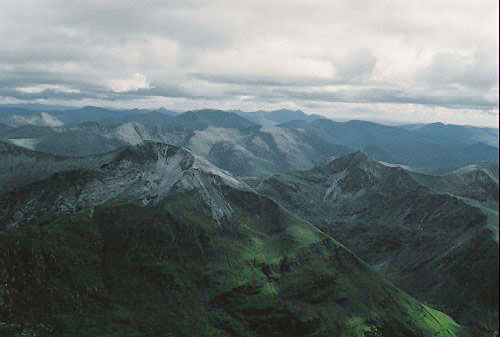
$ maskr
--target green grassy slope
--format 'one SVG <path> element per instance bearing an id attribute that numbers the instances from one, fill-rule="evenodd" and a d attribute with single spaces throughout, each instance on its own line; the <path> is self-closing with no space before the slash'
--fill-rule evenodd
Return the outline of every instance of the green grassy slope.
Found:
<path id="1" fill-rule="evenodd" d="M 311 222 L 343 243 L 356 254 L 383 273 L 397 285 L 417 298 L 451 314 L 460 322 L 475 329 L 475 336 L 489 336 L 497 329 L 498 311 L 498 211 L 486 206 L 495 203 L 489 191 L 494 189 L 493 182 L 481 179 L 480 184 L 468 179 L 419 175 L 397 167 L 388 167 L 369 160 L 362 154 L 358 153 L 340 158 L 325 165 L 309 170 L 277 175 L 260 183 L 257 188 L 262 193 L 267 195 Z M 448 191 L 479 198 L 474 200 L 452 194 Z"/>
<path id="2" fill-rule="evenodd" d="M 49 336 L 229 336 L 233 337 L 272 336 L 388 336 L 392 337 L 459 336 L 462 330 L 451 318 L 420 303 L 386 281 L 345 248 L 307 223 L 292 215 L 267 198 L 255 194 L 225 187 L 223 192 L 227 200 L 231 201 L 234 212 L 232 221 L 222 224 L 212 221 L 210 211 L 196 192 L 173 193 L 156 206 L 142 207 L 129 202 L 113 202 L 38 226 L 31 225 L 21 226 L 13 232 L 0 232 L 0 273 L 3 281 L 0 285 L 0 336 L 13 336 L 23 330 L 26 335 Z"/>

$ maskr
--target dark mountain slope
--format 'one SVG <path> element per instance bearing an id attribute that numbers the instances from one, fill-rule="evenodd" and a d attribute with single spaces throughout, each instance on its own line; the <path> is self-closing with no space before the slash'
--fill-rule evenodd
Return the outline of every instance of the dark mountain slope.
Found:
<path id="1" fill-rule="evenodd" d="M 63 133 L 53 134 L 49 137 L 45 137 L 34 145 L 34 149 L 41 152 L 50 153 L 57 155 L 66 156 L 77 157 L 93 155 L 109 152 L 121 147 L 128 145 L 127 143 L 117 139 L 111 139 L 85 131 L 68 131 Z"/>
<path id="2" fill-rule="evenodd" d="M 476 164 L 466 166 L 455 170 L 444 176 L 435 176 L 416 174 L 412 174 L 413 179 L 432 190 L 442 193 L 448 193 L 470 199 L 480 202 L 483 206 L 488 207 L 494 210 L 498 209 L 499 193 L 498 175 L 499 177 L 498 164 L 487 163 L 482 165 Z"/>
<path id="3" fill-rule="evenodd" d="M 497 318 L 498 208 L 491 207 L 495 202 L 492 194 L 499 184 L 482 176 L 465 178 L 433 177 L 407 171 L 399 167 L 389 167 L 368 159 L 364 153 L 357 152 L 311 170 L 277 175 L 260 183 L 257 189 L 307 219 L 342 242 L 362 258 L 388 275 L 395 283 L 419 298 L 435 305 L 453 315 L 460 321 L 477 329 L 476 334 L 487 335 L 495 330 Z"/>
<path id="4" fill-rule="evenodd" d="M 8 132 L 14 128 L 15 127 L 9 126 L 10 125 L 0 123 L 0 137 L 1 137 Z"/>
<path id="5" fill-rule="evenodd" d="M 0 142 L 0 194 L 18 187 L 40 180 L 45 179 L 57 172 L 81 169 L 87 169 L 96 168 L 108 161 L 111 158 L 109 154 L 98 155 L 81 158 L 72 158 L 61 156 L 57 156 L 29 150 L 19 146 L 4 142 Z"/>
<path id="6" fill-rule="evenodd" d="M 313 134 L 299 130 L 270 127 L 261 127 L 246 131 L 237 142 L 230 138 L 223 139 L 220 132 L 218 136 L 221 140 L 216 142 L 206 157 L 219 166 L 239 176 L 267 176 L 277 172 L 281 172 L 296 169 L 307 169 L 328 158 L 341 156 L 352 151 L 352 149 L 339 145 L 328 143 Z M 202 150 L 199 144 L 209 144 L 218 130 L 209 128 L 205 132 L 196 134 L 191 138 L 188 146 L 202 154 Z"/>
<path id="7" fill-rule="evenodd" d="M 55 133 L 52 128 L 44 126 L 32 125 L 25 125 L 17 127 L 11 127 L 5 130 L 0 134 L 0 138 L 5 139 L 26 139 L 35 138 L 37 139 L 54 135 Z"/>
<path id="8" fill-rule="evenodd" d="M 65 172 L 1 196 L 1 222 L 8 225 L 9 232 L 0 231 L 0 273 L 5 281 L 0 286 L 0 330 L 3 335 L 15 333 L 66 336 L 225 336 L 237 337 L 372 336 L 416 337 L 463 335 L 464 331 L 447 316 L 416 301 L 390 284 L 337 242 L 223 171 L 185 150 L 153 142 L 115 152 L 107 163 L 96 169 Z"/>

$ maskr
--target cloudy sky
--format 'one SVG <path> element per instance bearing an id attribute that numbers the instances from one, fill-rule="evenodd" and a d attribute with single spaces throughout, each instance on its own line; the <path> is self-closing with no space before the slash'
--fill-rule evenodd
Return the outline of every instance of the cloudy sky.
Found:
<path id="1" fill-rule="evenodd" d="M 163 107 L 176 110 L 185 110 L 205 107 L 243 110 L 289 108 L 339 119 L 365 119 L 408 122 L 431 121 L 490 126 L 498 127 L 498 2 L 491 0 L 423 0 L 417 1 L 395 0 L 212 0 L 150 0 L 142 1 L 120 0 L 1 0 L 0 5 L 0 103 L 32 102 L 80 106 L 88 104 L 115 107 Z"/>

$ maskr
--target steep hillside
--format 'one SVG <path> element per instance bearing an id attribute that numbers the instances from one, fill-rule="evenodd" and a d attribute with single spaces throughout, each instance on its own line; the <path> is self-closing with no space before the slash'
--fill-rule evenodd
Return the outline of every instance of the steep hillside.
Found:
<path id="1" fill-rule="evenodd" d="M 310 168 L 325 158 L 342 155 L 353 151 L 346 147 L 328 143 L 309 133 L 298 130 L 285 129 L 276 127 L 259 127 L 241 131 L 209 127 L 205 130 L 195 132 L 186 145 L 196 153 L 207 158 L 219 166 L 239 176 L 264 176 L 283 171 L 295 169 L 305 169 Z"/>
<path id="2" fill-rule="evenodd" d="M 111 154 L 106 154 L 93 156 L 89 156 L 82 158 L 72 158 L 52 155 L 34 151 L 6 142 L 0 142 L 0 194 L 24 185 L 40 180 L 45 179 L 57 172 L 68 171 L 72 170 L 97 168 L 109 160 Z"/>
<path id="3" fill-rule="evenodd" d="M 463 323 L 474 327 L 478 335 L 489 335 L 495 330 L 498 317 L 497 301 L 498 261 L 498 177 L 482 171 L 472 172 L 458 176 L 434 177 L 369 160 L 364 153 L 357 152 L 310 170 L 278 175 L 263 181 L 258 186 L 258 190 L 307 219 L 324 231 L 336 238 L 363 259 L 384 273 L 399 286 L 417 297 L 446 311 Z"/>
<path id="4" fill-rule="evenodd" d="M 257 126 L 249 127 L 244 123 L 240 125 L 231 122 L 223 125 L 234 127 L 216 126 L 221 124 L 216 121 L 209 125 L 199 121 L 195 115 L 193 124 L 189 122 L 177 126 L 163 127 L 131 122 L 124 124 L 103 126 L 97 123 L 87 123 L 65 129 L 70 131 L 77 128 L 108 138 L 135 145 L 148 140 L 184 146 L 190 149 L 195 153 L 238 176 L 264 176 L 292 169 L 308 169 L 327 158 L 336 157 L 351 152 L 351 148 L 328 143 L 311 133 L 301 130 L 272 127 L 263 127 Z M 197 125 L 201 128 L 190 130 L 190 126 Z"/>
<path id="5" fill-rule="evenodd" d="M 482 206 L 488 207 L 494 210 L 498 210 L 499 194 L 499 184 L 498 179 L 499 175 L 498 164 L 486 163 L 482 164 L 474 164 L 459 168 L 452 171 L 443 176 L 417 175 L 413 174 L 412 177 L 422 185 L 440 193 L 448 193 L 476 201 L 480 202 Z"/>
<path id="6" fill-rule="evenodd" d="M 64 172 L 0 196 L 1 210 L 0 220 L 9 231 L 0 231 L 0 273 L 5 281 L 0 284 L 0 331 L 2 335 L 15 334 L 46 336 L 216 336 L 222 337 L 335 336 L 388 336 L 401 337 L 465 335 L 465 331 L 446 315 L 416 301 L 386 281 L 348 250 L 318 229 L 287 211 L 270 199 L 256 193 L 248 186 L 185 149 L 148 142 L 115 152 L 108 162 L 95 169 Z"/>

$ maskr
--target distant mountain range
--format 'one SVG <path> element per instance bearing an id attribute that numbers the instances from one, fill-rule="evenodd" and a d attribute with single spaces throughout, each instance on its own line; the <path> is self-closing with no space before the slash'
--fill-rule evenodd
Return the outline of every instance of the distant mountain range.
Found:
<path id="1" fill-rule="evenodd" d="M 437 142 L 441 142 L 447 139 L 451 142 L 461 142 L 467 144 L 472 144 L 481 142 L 488 145 L 498 147 L 498 129 L 490 128 L 481 128 L 469 126 L 454 125 L 439 123 L 433 123 L 431 124 L 426 124 L 414 129 L 414 133 L 425 137 L 430 140 L 433 140 Z"/>
<path id="2" fill-rule="evenodd" d="M 498 129 L 453 125 L 435 124 L 396 126 L 388 126 L 366 121 L 337 122 L 298 111 L 285 110 L 246 112 L 237 111 L 231 112 L 207 109 L 177 113 L 163 109 L 155 110 L 112 110 L 94 107 L 44 112 L 3 106 L 0 110 L 0 139 L 35 150 L 65 156 L 82 156 L 107 152 L 129 144 L 136 144 L 144 140 L 153 140 L 191 148 L 196 153 L 239 176 L 264 176 L 290 170 L 307 169 L 326 160 L 357 150 L 363 150 L 371 159 L 407 166 L 422 172 L 435 172 L 474 163 L 498 161 Z"/>
<path id="3" fill-rule="evenodd" d="M 313 114 L 306 114 L 300 110 L 294 110 L 280 109 L 278 110 L 270 111 L 266 111 L 260 110 L 251 112 L 247 112 L 239 110 L 234 110 L 232 111 L 243 117 L 258 124 L 266 126 L 270 126 L 285 123 L 294 120 L 303 120 L 308 122 L 323 118 L 322 116 Z"/>

